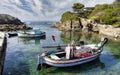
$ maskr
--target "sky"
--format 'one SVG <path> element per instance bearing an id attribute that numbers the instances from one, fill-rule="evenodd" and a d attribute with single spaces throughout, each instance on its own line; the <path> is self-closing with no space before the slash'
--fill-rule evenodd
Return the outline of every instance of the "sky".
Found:
<path id="1" fill-rule="evenodd" d="M 79 2 L 83 4 L 87 7 L 92 7 L 96 5 L 97 4 L 103 4 L 105 3 L 110 4 L 116 0 L 0 0 L 0 14 L 8 14 L 18 18 L 23 21 L 59 21 L 61 17 L 62 14 L 67 11 L 72 11 L 72 5 L 75 3 Z"/>

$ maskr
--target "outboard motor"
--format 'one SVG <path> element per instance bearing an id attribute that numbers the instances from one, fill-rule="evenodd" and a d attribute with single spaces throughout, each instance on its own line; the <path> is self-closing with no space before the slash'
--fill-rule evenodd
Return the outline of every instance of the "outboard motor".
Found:
<path id="1" fill-rule="evenodd" d="M 80 45 L 84 45 L 84 41 L 80 41 Z"/>
<path id="2" fill-rule="evenodd" d="M 105 37 L 101 38 L 101 47 L 102 47 L 108 42 L 108 38 L 103 38 Z"/>
<path id="3" fill-rule="evenodd" d="M 83 46 L 84 45 L 84 41 L 80 41 L 78 45 L 79 46 Z"/>

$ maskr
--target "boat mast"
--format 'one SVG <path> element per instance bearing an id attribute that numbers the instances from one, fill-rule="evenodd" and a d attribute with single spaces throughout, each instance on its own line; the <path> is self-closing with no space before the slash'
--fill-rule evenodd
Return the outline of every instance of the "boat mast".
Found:
<path id="1" fill-rule="evenodd" d="M 69 21 L 71 21 L 70 24 L 70 47 L 72 43 L 72 41 L 71 43 L 72 39 L 72 19 Z"/>
<path id="2" fill-rule="evenodd" d="M 73 41 L 73 30 L 72 32 L 73 28 L 73 22 L 71 18 L 70 22 L 71 20 L 70 27 L 70 47 L 72 45 Z"/>

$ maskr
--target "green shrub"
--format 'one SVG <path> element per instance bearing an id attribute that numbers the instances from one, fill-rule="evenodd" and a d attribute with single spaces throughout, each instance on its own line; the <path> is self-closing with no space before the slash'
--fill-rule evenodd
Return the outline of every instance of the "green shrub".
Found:
<path id="1" fill-rule="evenodd" d="M 113 27 L 117 27 L 115 28 L 120 27 L 120 22 L 117 22 L 113 24 Z"/>
<path id="2" fill-rule="evenodd" d="M 79 13 L 80 9 L 81 9 L 85 6 L 81 3 L 74 3 L 72 7 L 74 12 L 75 12 Z"/>
<path id="3" fill-rule="evenodd" d="M 78 18 L 77 14 L 74 14 L 69 11 L 68 11 L 64 13 L 61 18 L 61 22 L 63 22 L 73 19 L 77 19 Z"/>
<path id="4" fill-rule="evenodd" d="M 114 26 L 115 27 L 119 27 L 120 17 L 119 19 L 120 15 L 120 7 L 119 9 L 120 5 L 120 2 L 115 2 L 112 4 L 105 4 L 99 5 L 101 4 L 96 5 L 94 10 L 92 12 L 88 17 L 91 18 L 95 18 L 93 19 L 99 20 L 100 23 L 105 24 L 109 24 Z"/>
<path id="5" fill-rule="evenodd" d="M 95 19 L 96 21 L 100 23 L 105 24 L 113 25 L 115 27 L 120 27 L 120 2 L 115 2 L 112 4 L 99 4 L 94 7 L 94 10 L 83 10 L 81 9 L 85 6 L 83 4 L 79 3 L 75 3 L 72 7 L 74 11 L 75 12 L 79 13 L 79 17 L 78 14 L 72 13 L 69 11 L 65 12 L 62 16 L 61 18 L 61 22 L 64 22 L 72 19 L 76 19 L 80 17 L 89 18 Z"/>

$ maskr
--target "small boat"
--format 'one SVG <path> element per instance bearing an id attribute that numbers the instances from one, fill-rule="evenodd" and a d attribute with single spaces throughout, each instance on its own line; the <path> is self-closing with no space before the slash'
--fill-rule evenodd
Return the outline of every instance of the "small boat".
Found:
<path id="1" fill-rule="evenodd" d="M 35 38 L 40 37 L 41 37 L 45 36 L 45 32 L 43 32 L 39 29 L 32 29 L 34 30 L 29 30 L 18 32 L 18 37 L 29 38 L 37 37 Z"/>
<path id="2" fill-rule="evenodd" d="M 18 34 L 18 32 L 14 31 L 6 33 L 10 36 L 8 37 L 17 36 Z"/>
<path id="3" fill-rule="evenodd" d="M 107 38 L 103 38 L 105 39 L 102 39 L 100 43 L 96 45 L 97 44 L 93 44 L 78 46 L 73 45 L 69 46 L 69 45 L 65 48 L 65 52 L 63 49 L 63 51 L 53 52 L 46 52 L 48 51 L 43 52 L 41 56 L 41 60 L 42 62 L 39 64 L 43 64 L 43 63 L 51 66 L 60 67 L 66 67 L 78 65 L 89 62 L 93 60 L 94 60 L 100 56 L 103 49 L 103 46 L 107 43 L 108 39 Z M 38 58 L 39 59 L 40 61 L 40 58 Z"/>

